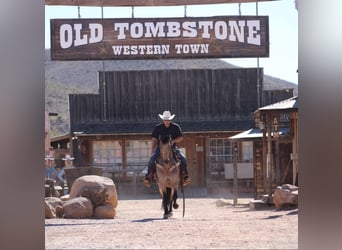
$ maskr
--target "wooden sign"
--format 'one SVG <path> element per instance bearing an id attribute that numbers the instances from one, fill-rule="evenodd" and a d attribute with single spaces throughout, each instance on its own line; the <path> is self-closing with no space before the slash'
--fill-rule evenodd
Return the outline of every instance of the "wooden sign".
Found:
<path id="1" fill-rule="evenodd" d="M 71 6 L 69 5 L 78 6 L 135 6 L 170 6 L 185 5 L 202 4 L 235 3 L 256 2 L 273 1 L 275 0 L 138 0 L 140 1 L 134 0 L 45 0 L 45 5 L 60 5 Z"/>
<path id="2" fill-rule="evenodd" d="M 162 18 L 138 18 L 108 19 L 51 19 L 51 60 L 83 60 L 148 59 L 187 58 L 219 58 L 242 57 L 269 57 L 268 16 L 218 16 L 216 17 Z"/>

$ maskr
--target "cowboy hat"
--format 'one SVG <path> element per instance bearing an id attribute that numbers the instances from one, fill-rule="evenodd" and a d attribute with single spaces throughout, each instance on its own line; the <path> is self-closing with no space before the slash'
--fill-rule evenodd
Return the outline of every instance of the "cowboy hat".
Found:
<path id="1" fill-rule="evenodd" d="M 163 120 L 172 120 L 175 116 L 175 114 L 171 115 L 170 111 L 164 111 L 163 114 L 159 114 L 159 117 Z"/>
<path id="2" fill-rule="evenodd" d="M 46 155 L 45 158 L 45 160 L 54 160 L 54 157 L 50 155 Z"/>
<path id="3" fill-rule="evenodd" d="M 72 157 L 68 154 L 64 157 L 66 158 L 62 158 L 63 161 L 70 160 L 74 160 L 74 157 Z"/>

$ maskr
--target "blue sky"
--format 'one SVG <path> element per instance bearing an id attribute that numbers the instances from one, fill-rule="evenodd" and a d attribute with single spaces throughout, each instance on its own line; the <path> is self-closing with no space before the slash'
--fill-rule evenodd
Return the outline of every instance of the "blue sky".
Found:
<path id="1" fill-rule="evenodd" d="M 201 5 L 187 5 L 186 10 L 187 16 L 200 17 L 208 16 L 237 15 L 241 12 L 241 15 L 256 15 L 256 6 L 258 6 L 258 15 L 269 16 L 270 55 L 266 58 L 259 58 L 259 67 L 264 67 L 264 74 L 269 75 L 289 81 L 294 83 L 298 83 L 298 76 L 297 72 L 298 64 L 298 13 L 295 7 L 294 0 L 281 0 L 269 2 L 249 3 L 242 3 L 239 9 L 239 4 L 223 4 Z M 66 6 L 45 6 L 45 48 L 50 48 L 50 19 L 69 18 L 78 18 L 78 13 L 83 18 L 101 18 L 103 13 L 103 18 L 128 18 L 132 17 L 132 7 L 104 7 L 102 11 L 100 7 L 86 7 Z M 134 7 L 134 17 L 184 17 L 185 11 L 184 6 L 176 6 L 172 7 Z M 230 58 L 225 60 L 233 64 L 243 67 L 257 67 L 257 58 Z"/>

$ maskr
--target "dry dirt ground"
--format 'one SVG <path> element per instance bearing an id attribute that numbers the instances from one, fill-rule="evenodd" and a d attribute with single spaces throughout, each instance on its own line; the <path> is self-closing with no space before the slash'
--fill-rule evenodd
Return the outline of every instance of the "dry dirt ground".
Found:
<path id="1" fill-rule="evenodd" d="M 185 214 L 183 218 L 183 207 L 182 196 L 178 201 L 179 207 L 168 220 L 162 219 L 161 200 L 157 198 L 149 198 L 136 200 L 132 199 L 119 200 L 116 218 L 108 220 L 100 219 L 45 219 L 45 249 L 52 249 L 298 249 L 298 210 L 284 210 L 278 211 L 273 207 L 261 209 L 253 209 L 248 206 L 250 198 L 238 199 L 238 205 L 232 206 L 233 199 L 213 198 L 189 198 L 185 200 Z"/>

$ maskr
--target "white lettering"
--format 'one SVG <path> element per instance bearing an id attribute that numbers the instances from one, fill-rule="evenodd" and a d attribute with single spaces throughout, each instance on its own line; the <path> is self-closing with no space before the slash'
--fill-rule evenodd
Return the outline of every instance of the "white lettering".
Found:
<path id="1" fill-rule="evenodd" d="M 165 25 L 165 22 L 157 22 L 155 25 L 151 22 L 146 22 L 145 25 L 146 28 L 145 37 L 149 38 L 150 37 L 165 37 L 165 33 L 163 29 Z"/>
<path id="2" fill-rule="evenodd" d="M 213 22 L 211 21 L 199 21 L 199 28 L 202 28 L 203 29 L 202 38 L 210 38 L 209 28 L 212 29 L 213 27 Z"/>
<path id="3" fill-rule="evenodd" d="M 247 42 L 251 44 L 257 45 L 261 45 L 261 41 L 260 34 L 258 34 L 258 31 L 260 31 L 260 22 L 257 20 L 249 20 L 247 21 L 248 31 L 249 31 L 248 34 Z"/>
<path id="4" fill-rule="evenodd" d="M 227 20 L 229 21 L 221 20 L 214 21 L 189 21 L 179 22 L 175 21 L 161 22 L 148 22 L 144 23 L 140 22 L 128 23 L 114 23 L 114 30 L 117 31 L 117 39 L 119 40 L 126 39 L 127 36 L 134 39 L 158 37 L 167 37 L 171 38 L 175 37 L 186 38 L 196 38 L 226 40 L 243 43 L 246 41 L 251 44 L 259 45 L 261 44 L 260 25 L 260 20 Z M 98 37 L 95 41 L 101 40 L 99 35 L 95 36 L 95 32 L 91 33 L 93 38 Z M 245 32 L 248 36 L 245 39 Z M 103 29 L 96 28 L 100 31 Z M 147 53 L 144 48 L 144 53 Z"/>
<path id="5" fill-rule="evenodd" d="M 138 49 L 136 45 L 132 45 L 130 49 L 131 49 L 131 54 L 133 55 L 137 55 L 138 53 Z"/>
<path id="6" fill-rule="evenodd" d="M 126 38 L 125 31 L 126 30 L 128 30 L 129 24 L 127 23 L 115 23 L 114 26 L 114 30 L 117 31 L 118 29 L 119 33 L 117 37 L 118 40 L 121 40 Z"/>
<path id="7" fill-rule="evenodd" d="M 202 55 L 204 53 L 209 53 L 209 44 L 201 44 L 201 51 Z"/>
<path id="8" fill-rule="evenodd" d="M 142 37 L 144 33 L 143 26 L 141 23 L 133 23 L 130 28 L 130 33 L 132 38 L 140 38 Z"/>
<path id="9" fill-rule="evenodd" d="M 118 56 L 123 55 L 142 55 L 146 54 L 150 55 L 169 54 L 170 50 L 170 46 L 169 44 L 166 44 L 162 45 L 134 45 L 116 46 L 112 46 L 113 53 Z"/>
<path id="10" fill-rule="evenodd" d="M 71 25 L 67 24 L 62 24 L 60 27 L 60 44 L 62 49 L 70 48 L 72 45 L 73 40 L 72 29 Z"/>
<path id="11" fill-rule="evenodd" d="M 230 21 L 228 22 L 230 27 L 230 33 L 229 40 L 232 41 L 236 41 L 236 36 L 238 37 L 238 41 L 240 42 L 244 42 L 244 31 L 245 21 L 241 20 L 240 21 L 239 20 L 237 25 L 237 22 L 238 21 Z M 233 34 L 236 33 L 236 35 Z"/>
<path id="12" fill-rule="evenodd" d="M 73 24 L 73 28 L 75 31 L 75 39 L 73 36 L 72 26 L 69 24 L 62 24 L 60 28 L 60 40 L 61 48 L 65 49 L 71 47 L 74 42 L 74 46 L 78 46 L 90 44 L 95 43 L 102 41 L 103 37 L 103 28 L 101 24 L 95 23 L 90 23 L 89 26 L 90 34 L 88 40 L 88 34 L 83 34 L 82 36 L 82 24 Z"/>
<path id="13" fill-rule="evenodd" d="M 146 48 L 146 54 L 153 54 L 153 45 L 147 45 Z"/>
<path id="14" fill-rule="evenodd" d="M 126 45 L 124 46 L 123 47 L 123 54 L 125 55 L 129 55 L 130 53 L 130 46 Z"/>
<path id="15" fill-rule="evenodd" d="M 166 23 L 168 28 L 167 37 L 179 37 L 181 33 L 180 30 L 180 23 L 178 22 L 168 22 Z"/>
<path id="16" fill-rule="evenodd" d="M 95 23 L 91 23 L 89 24 L 90 34 L 89 43 L 96 43 L 102 41 L 103 37 L 103 28 L 101 24 Z"/>
<path id="17" fill-rule="evenodd" d="M 82 24 L 74 24 L 75 36 L 74 46 L 86 45 L 87 43 L 88 38 L 87 34 L 83 34 L 82 38 L 81 36 Z"/>
<path id="18" fill-rule="evenodd" d="M 195 54 L 200 54 L 208 53 L 209 51 L 209 44 L 175 44 L 176 53 L 179 54 L 190 54 L 188 53 Z"/>
<path id="19" fill-rule="evenodd" d="M 227 23 L 223 21 L 219 21 L 215 23 L 215 35 L 217 39 L 223 40 L 227 39 Z"/>
<path id="20" fill-rule="evenodd" d="M 175 44 L 176 53 L 179 54 L 181 54 L 181 50 L 182 46 L 181 44 Z"/>
<path id="21" fill-rule="evenodd" d="M 182 26 L 184 30 L 182 34 L 182 37 L 195 37 L 197 36 L 196 23 L 196 22 L 192 21 L 194 22 L 187 21 L 183 23 Z"/>
<path id="22" fill-rule="evenodd" d="M 112 46 L 113 51 L 114 55 L 121 55 L 122 46 Z"/>
<path id="23" fill-rule="evenodd" d="M 190 44 L 191 51 L 193 54 L 197 54 L 199 52 L 200 44 Z"/>
<path id="24" fill-rule="evenodd" d="M 161 45 L 161 54 L 169 54 L 170 45 Z"/>
<path id="25" fill-rule="evenodd" d="M 146 47 L 145 45 L 140 45 L 138 46 L 139 50 L 139 53 L 143 55 L 145 54 L 144 49 L 145 51 Z"/>

